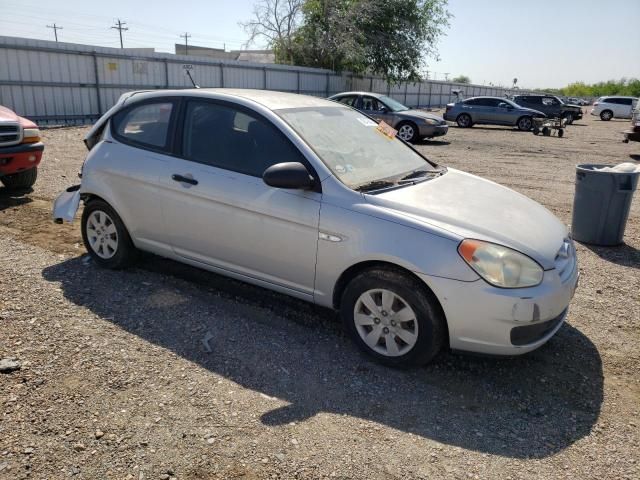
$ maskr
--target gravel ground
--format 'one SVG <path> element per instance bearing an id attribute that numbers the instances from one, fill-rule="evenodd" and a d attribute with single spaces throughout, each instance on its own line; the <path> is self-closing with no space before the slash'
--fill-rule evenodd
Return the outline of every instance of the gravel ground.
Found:
<path id="1" fill-rule="evenodd" d="M 546 346 L 522 358 L 492 359 L 443 353 L 428 367 L 403 372 L 385 368 L 360 355 L 344 334 L 335 314 L 278 294 L 147 255 L 137 268 L 122 272 L 99 270 L 84 254 L 77 225 L 53 225 L 50 221 L 51 200 L 61 190 L 74 182 L 85 151 L 81 143 L 84 127 L 45 131 L 46 150 L 39 179 L 32 192 L 19 196 L 0 191 L 0 359 L 14 357 L 22 368 L 0 363 L 0 422 L 0 478 L 168 479 L 289 478 L 397 479 L 430 478 L 639 478 L 640 341 L 640 200 L 634 201 L 623 247 L 609 248 L 578 246 L 581 281 L 566 324 Z M 426 142 L 417 147 L 433 160 L 498 181 L 541 202 L 569 224 L 576 164 L 640 161 L 640 145 L 620 143 L 627 121 L 602 122 L 588 117 L 569 128 L 565 138 L 546 138 L 495 127 L 453 128 L 442 141 Z"/>

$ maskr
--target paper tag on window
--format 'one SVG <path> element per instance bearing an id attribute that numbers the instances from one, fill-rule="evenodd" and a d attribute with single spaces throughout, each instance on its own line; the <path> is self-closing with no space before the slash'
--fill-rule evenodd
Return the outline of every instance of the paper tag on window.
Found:
<path id="1" fill-rule="evenodd" d="M 377 123 L 374 121 L 368 118 L 364 117 L 358 117 L 357 120 L 362 124 L 365 126 L 369 127 L 373 126 L 373 127 L 377 126 Z"/>
<path id="2" fill-rule="evenodd" d="M 396 130 L 385 122 L 381 121 L 378 125 L 376 129 L 378 131 L 390 139 L 391 139 L 395 138 L 397 134 L 397 130 Z"/>

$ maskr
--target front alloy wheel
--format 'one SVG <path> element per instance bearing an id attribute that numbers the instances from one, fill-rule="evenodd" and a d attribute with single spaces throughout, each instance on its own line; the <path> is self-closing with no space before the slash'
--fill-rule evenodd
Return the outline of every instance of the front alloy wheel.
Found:
<path id="1" fill-rule="evenodd" d="M 406 142 L 412 142 L 416 140 L 417 134 L 416 128 L 412 125 L 408 123 L 404 123 L 399 127 L 397 135 L 401 139 Z"/>
<path id="2" fill-rule="evenodd" d="M 116 254 L 118 246 L 118 234 L 114 222 L 108 214 L 100 210 L 95 210 L 88 216 L 86 230 L 89 244 L 93 252 L 101 258 L 107 260 L 111 258 Z"/>
<path id="3" fill-rule="evenodd" d="M 531 117 L 523 117 L 518 120 L 517 126 L 519 130 L 524 131 L 528 131 L 532 129 L 533 123 Z"/>

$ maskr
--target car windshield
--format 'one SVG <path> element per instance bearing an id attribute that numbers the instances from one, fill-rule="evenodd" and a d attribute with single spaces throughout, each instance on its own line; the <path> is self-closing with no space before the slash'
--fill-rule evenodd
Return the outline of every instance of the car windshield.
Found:
<path id="1" fill-rule="evenodd" d="M 378 99 L 394 112 L 404 111 L 409 110 L 409 107 L 408 107 L 393 99 L 389 97 L 385 96 L 382 96 L 378 98 Z"/>
<path id="2" fill-rule="evenodd" d="M 337 106 L 282 109 L 276 111 L 307 143 L 328 167 L 344 184 L 355 189 L 367 185 L 393 186 L 397 180 L 417 170 L 428 172 L 440 170 L 396 137 L 391 138 L 379 131 L 377 123 L 362 114 L 351 109 Z"/>

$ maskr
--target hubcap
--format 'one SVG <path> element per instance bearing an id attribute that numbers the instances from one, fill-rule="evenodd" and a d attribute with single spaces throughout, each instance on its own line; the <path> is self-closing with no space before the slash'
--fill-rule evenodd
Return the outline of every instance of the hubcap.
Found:
<path id="1" fill-rule="evenodd" d="M 108 259 L 114 256 L 117 250 L 118 244 L 118 237 L 115 225 L 109 215 L 102 211 L 96 210 L 91 213 L 87 221 L 86 228 L 87 237 L 91 248 L 100 258 Z"/>
<path id="2" fill-rule="evenodd" d="M 408 141 L 412 139 L 414 134 L 414 128 L 409 125 L 405 125 L 401 126 L 398 132 L 398 136 L 403 140 Z"/>
<path id="3" fill-rule="evenodd" d="M 382 355 L 392 357 L 404 355 L 414 347 L 418 338 L 418 323 L 415 313 L 406 301 L 392 291 L 384 289 L 375 289 L 364 292 L 358 299 L 354 308 L 354 321 L 358 333 L 369 348 Z"/>

